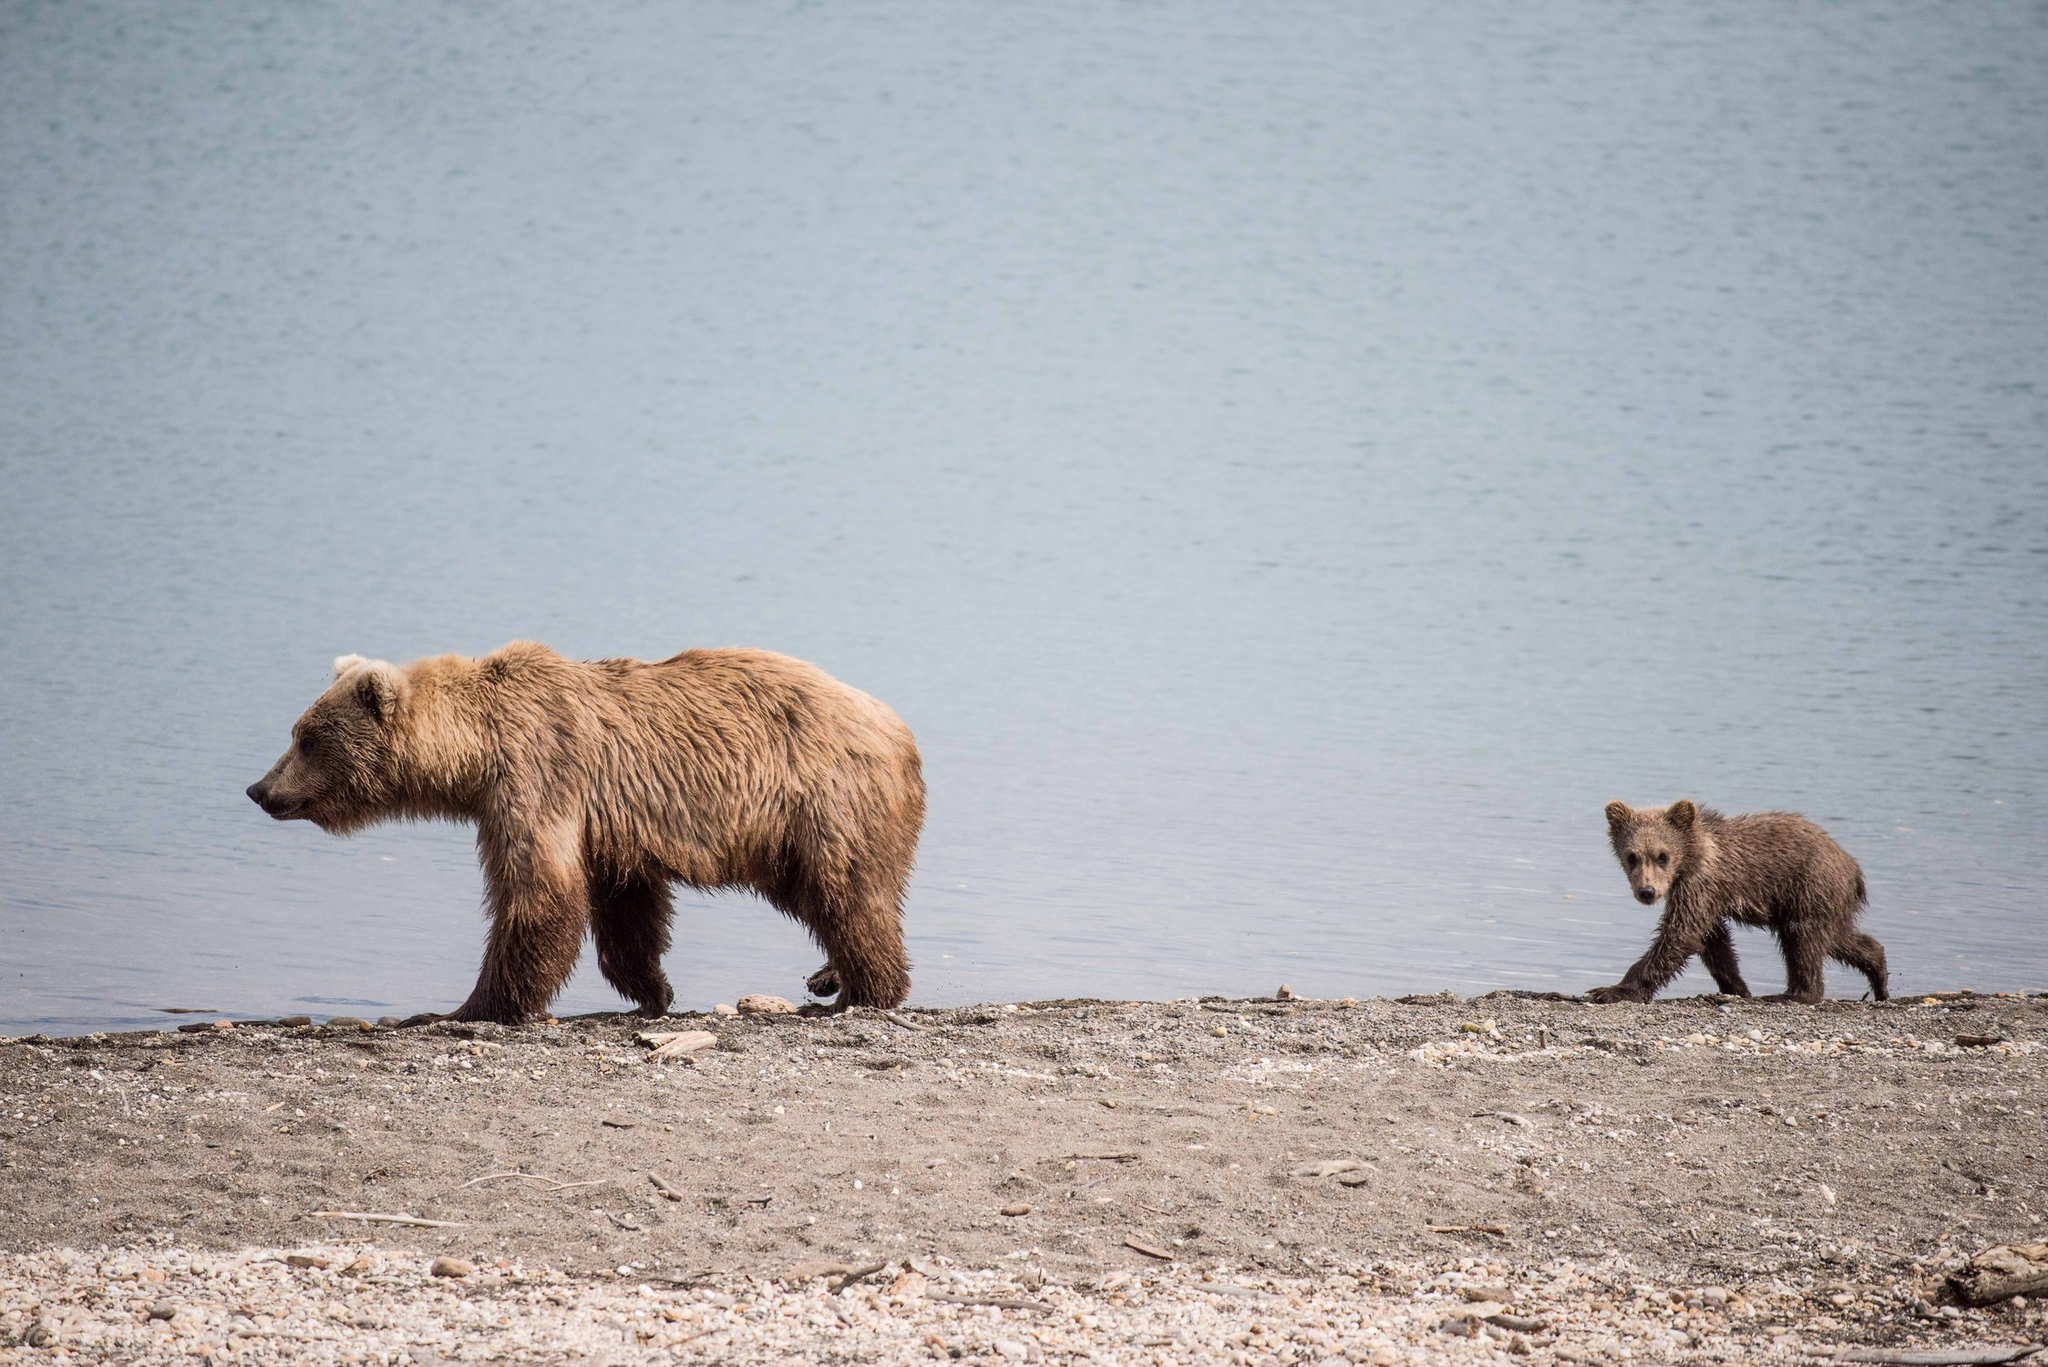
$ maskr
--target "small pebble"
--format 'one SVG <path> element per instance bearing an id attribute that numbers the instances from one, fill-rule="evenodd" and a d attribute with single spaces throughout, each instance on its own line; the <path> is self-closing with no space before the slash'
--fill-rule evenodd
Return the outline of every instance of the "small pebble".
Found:
<path id="1" fill-rule="evenodd" d="M 465 1278 L 473 1275 L 476 1270 L 475 1265 L 465 1260 L 443 1255 L 434 1259 L 430 1269 L 430 1274 L 438 1277 Z"/>
<path id="2" fill-rule="evenodd" d="M 1004 1217 L 1016 1217 L 1030 1214 L 1032 1207 L 1028 1204 L 1021 1203 L 1004 1206 L 1000 1212 Z"/>
<path id="3" fill-rule="evenodd" d="M 796 1010 L 794 1004 L 783 998 L 765 994 L 749 994 L 738 999 L 737 1010 L 739 1014 L 754 1015 L 777 1014 L 793 1014 Z"/>

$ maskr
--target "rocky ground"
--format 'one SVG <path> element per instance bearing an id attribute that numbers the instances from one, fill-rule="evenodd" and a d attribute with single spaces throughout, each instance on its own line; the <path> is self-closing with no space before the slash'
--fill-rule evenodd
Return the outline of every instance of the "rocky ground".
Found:
<path id="1" fill-rule="evenodd" d="M 1478 1000 L 1085 1002 L 820 1017 L 584 1018 L 527 1029 L 250 1024 L 166 1033 L 9 1042 L 0 1058 L 0 1361 L 358 1362 L 525 1361 L 1683 1362 L 1807 1360 L 1846 1350 L 2034 1343 L 2044 1316 L 2025 1296 L 1978 1309 L 1955 1304 L 1945 1274 L 1976 1249 L 2048 1239 L 2048 997 L 1968 996 L 1809 1008 L 1707 998 L 1614 1007 L 1496 993 Z M 638 1035 L 707 1030 L 705 1048 L 655 1061 Z"/>

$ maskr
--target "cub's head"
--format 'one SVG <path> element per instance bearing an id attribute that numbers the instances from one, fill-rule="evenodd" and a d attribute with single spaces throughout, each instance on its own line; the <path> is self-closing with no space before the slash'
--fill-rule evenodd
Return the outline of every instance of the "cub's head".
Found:
<path id="1" fill-rule="evenodd" d="M 393 725 L 409 689 L 405 674 L 392 664 L 349 654 L 334 661 L 335 680 L 294 725 L 292 744 L 264 776 L 246 790 L 249 797 L 277 820 L 307 819 L 329 832 L 346 833 L 386 815 L 396 796 L 391 739 Z"/>
<path id="2" fill-rule="evenodd" d="M 1616 800 L 1605 807 L 1612 846 L 1628 877 L 1636 899 L 1649 906 L 1668 893 L 1673 879 L 1684 867 L 1698 814 L 1694 802 L 1682 799 L 1664 809 L 1634 809 Z"/>

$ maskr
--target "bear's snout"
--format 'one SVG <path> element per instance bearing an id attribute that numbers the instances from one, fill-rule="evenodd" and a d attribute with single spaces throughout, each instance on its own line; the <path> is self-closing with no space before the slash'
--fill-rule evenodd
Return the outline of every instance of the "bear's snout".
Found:
<path id="1" fill-rule="evenodd" d="M 293 814 L 293 805 L 276 799 L 267 778 L 252 784 L 245 790 L 247 796 L 273 818 L 280 820 L 289 819 Z"/>
<path id="2" fill-rule="evenodd" d="M 1643 886 L 1635 889 L 1635 894 L 1639 901 L 1646 905 L 1654 903 L 1658 895 L 1655 887 Z"/>

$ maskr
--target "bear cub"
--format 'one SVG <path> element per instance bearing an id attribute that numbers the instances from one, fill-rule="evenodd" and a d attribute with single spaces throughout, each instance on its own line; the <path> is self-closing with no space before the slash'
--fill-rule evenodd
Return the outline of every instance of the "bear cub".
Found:
<path id="1" fill-rule="evenodd" d="M 1831 957 L 1864 973 L 1877 1000 L 1889 999 L 1885 953 L 1878 941 L 1854 925 L 1867 899 L 1862 871 L 1856 861 L 1819 827 L 1796 814 L 1773 812 L 1728 816 L 1683 799 L 1663 809 L 1633 809 L 1617 800 L 1606 807 L 1611 844 L 1638 900 L 1647 905 L 1665 898 L 1665 911 L 1652 946 L 1619 983 L 1587 993 L 1593 1002 L 1647 1002 L 1698 954 L 1724 994 L 1751 996 L 1739 971 L 1728 921 L 1769 928 L 1779 939 L 1787 966 L 1788 990 L 1765 999 L 1812 1004 L 1823 997 L 1823 960 Z"/>
<path id="2" fill-rule="evenodd" d="M 277 820 L 304 819 L 337 834 L 390 818 L 474 822 L 487 893 L 488 939 L 479 979 L 455 1018 L 515 1024 L 543 1014 L 570 973 L 589 933 L 605 979 L 649 1015 L 664 1014 L 673 997 L 660 960 L 670 943 L 671 881 L 702 889 L 750 888 L 808 929 L 829 960 L 811 984 L 846 1005 L 895 1007 L 911 983 L 901 928 L 902 902 L 924 816 L 925 790 L 913 735 L 886 705 L 789 656 L 749 650 L 691 650 L 661 661 L 571 661 L 536 643 L 516 642 L 484 657 L 438 656 L 404 666 L 348 655 L 336 661 L 333 681 L 293 727 L 293 744 L 247 795 Z"/>

